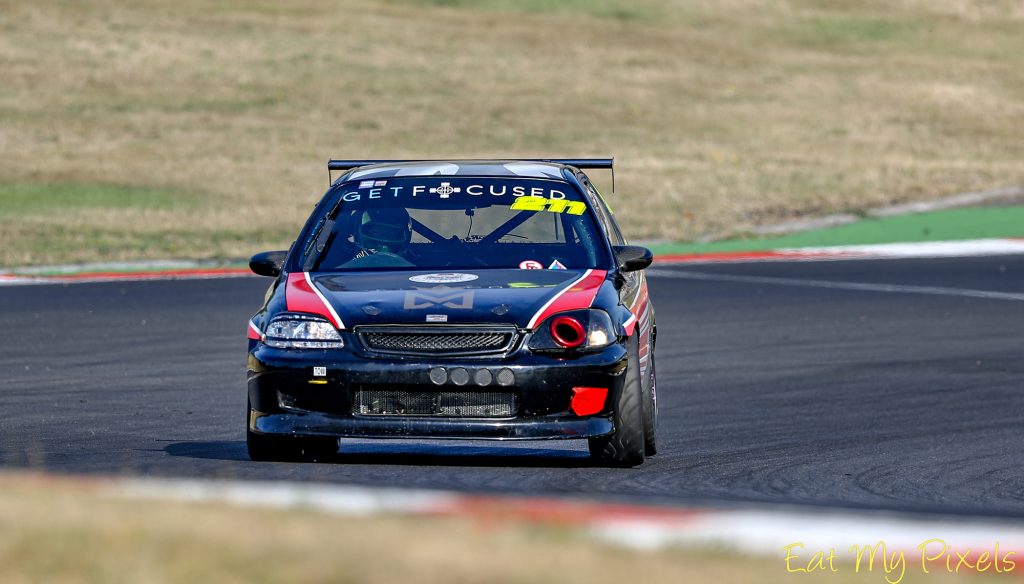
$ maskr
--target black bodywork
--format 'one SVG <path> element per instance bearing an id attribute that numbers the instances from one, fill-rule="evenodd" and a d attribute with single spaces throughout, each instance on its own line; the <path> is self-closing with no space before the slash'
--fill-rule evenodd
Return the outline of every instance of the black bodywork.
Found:
<path id="1" fill-rule="evenodd" d="M 341 186 L 351 182 L 348 172 L 332 184 L 288 253 L 270 252 L 254 256 L 251 266 L 256 273 L 275 276 L 263 306 L 249 322 L 248 363 L 249 433 L 251 437 L 417 437 L 483 439 L 552 439 L 609 437 L 616 429 L 615 403 L 626 382 L 628 368 L 637 368 L 650 403 L 644 407 L 655 412 L 653 361 L 656 328 L 643 270 L 651 261 L 650 251 L 626 244 L 607 205 L 582 171 L 566 164 L 551 164 L 561 188 L 577 191 L 592 211 L 603 241 L 603 265 L 585 269 L 458 268 L 450 273 L 435 268 L 367 271 L 306 270 L 299 249 L 310 239 Z M 292 312 L 319 314 L 335 323 L 345 347 L 326 349 L 274 348 L 265 342 L 267 326 L 275 315 Z M 553 315 L 573 314 L 586 323 L 590 309 L 606 312 L 614 330 L 612 342 L 599 350 L 551 348 L 548 323 Z M 608 388 L 608 399 L 598 412 L 579 416 L 571 408 L 575 388 Z M 487 176 L 498 163 L 457 163 L 463 176 Z M 358 167 L 357 171 L 387 171 L 403 164 Z M 456 176 L 439 175 L 438 180 L 454 180 Z"/>

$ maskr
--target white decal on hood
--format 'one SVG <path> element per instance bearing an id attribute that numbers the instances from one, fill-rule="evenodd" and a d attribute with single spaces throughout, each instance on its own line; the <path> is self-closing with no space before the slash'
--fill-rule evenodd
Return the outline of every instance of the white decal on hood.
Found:
<path id="1" fill-rule="evenodd" d="M 407 292 L 405 298 L 403 306 L 404 310 L 430 308 L 437 306 L 442 306 L 455 309 L 473 309 L 474 291 L 457 288 L 451 288 L 443 286 L 430 289 L 424 289 Z"/>

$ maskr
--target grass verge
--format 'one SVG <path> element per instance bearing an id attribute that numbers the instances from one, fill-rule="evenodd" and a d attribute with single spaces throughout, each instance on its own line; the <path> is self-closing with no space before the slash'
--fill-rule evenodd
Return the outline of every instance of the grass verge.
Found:
<path id="1" fill-rule="evenodd" d="M 844 212 L 1024 182 L 1024 10 L 1016 0 L 893 0 L 591 1 L 352 0 L 341 10 L 330 0 L 299 0 L 295 2 L 170 0 L 67 2 L 0 2 L 0 202 L 0 264 L 4 266 L 118 259 L 246 257 L 255 251 L 285 247 L 326 185 L 324 162 L 329 157 L 380 158 L 617 155 L 619 192 L 609 197 L 630 237 L 688 240 L 711 234 L 736 233 L 799 216 Z M 160 205 L 142 206 L 125 191 L 155 193 Z"/>
<path id="2" fill-rule="evenodd" d="M 987 207 L 955 209 L 883 218 L 867 218 L 847 225 L 807 231 L 778 237 L 758 238 L 740 238 L 702 243 L 679 243 L 657 244 L 651 246 L 656 254 L 681 254 L 771 250 L 783 248 L 822 247 L 832 246 L 980 239 L 989 238 L 1024 237 L 1024 206 L 1007 207 Z"/>
<path id="3" fill-rule="evenodd" d="M 5 583 L 147 582 L 152 583 L 202 582 L 375 583 L 410 582 L 456 584 L 460 583 L 603 582 L 794 582 L 809 575 L 785 573 L 782 558 L 750 558 L 724 551 L 679 548 L 657 552 L 632 551 L 595 542 L 577 530 L 518 522 L 502 523 L 464 518 L 437 518 L 384 515 L 364 517 L 326 515 L 303 509 L 283 510 L 163 501 L 122 499 L 110 495 L 99 483 L 10 474 L 0 476 L 0 569 Z M 827 582 L 879 582 L 883 574 L 857 573 L 845 565 L 838 573 L 828 573 Z M 903 582 L 945 582 L 952 578 L 909 572 Z M 971 581 L 988 581 L 982 576 Z"/>

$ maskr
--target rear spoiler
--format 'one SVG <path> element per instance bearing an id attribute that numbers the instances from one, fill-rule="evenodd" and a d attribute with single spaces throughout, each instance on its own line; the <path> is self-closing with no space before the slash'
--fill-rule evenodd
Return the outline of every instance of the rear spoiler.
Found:
<path id="1" fill-rule="evenodd" d="M 550 158 L 548 159 L 507 159 L 516 162 L 536 162 L 562 164 L 582 169 L 608 169 L 612 171 L 612 192 L 614 192 L 614 158 L 584 158 L 568 159 Z M 335 170 L 349 170 L 367 165 L 421 162 L 458 162 L 458 160 L 397 160 L 393 159 L 385 160 L 332 160 L 328 160 L 329 184 L 333 184 L 333 178 L 331 172 Z M 477 159 L 481 160 L 498 160 L 496 159 Z"/>

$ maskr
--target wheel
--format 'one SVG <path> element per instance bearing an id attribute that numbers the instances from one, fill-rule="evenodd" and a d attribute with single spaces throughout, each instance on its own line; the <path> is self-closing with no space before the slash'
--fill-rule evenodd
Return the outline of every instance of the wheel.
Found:
<path id="1" fill-rule="evenodd" d="M 643 463 L 645 448 L 643 410 L 642 402 L 643 394 L 641 384 L 637 341 L 631 339 L 628 351 L 628 358 L 625 379 L 620 393 L 616 396 L 612 413 L 614 431 L 611 435 L 588 439 L 591 458 L 609 466 L 624 467 L 632 467 Z"/>
<path id="2" fill-rule="evenodd" d="M 300 437 L 258 434 L 250 430 L 247 416 L 246 427 L 246 440 L 249 458 L 254 461 L 309 462 L 315 462 L 328 460 L 336 455 L 338 450 L 338 444 L 337 439 L 326 437 Z M 247 410 L 251 412 L 251 404 Z"/>
<path id="3" fill-rule="evenodd" d="M 656 385 L 655 360 L 652 347 L 649 351 L 649 369 L 645 377 L 647 382 L 644 386 L 642 399 L 643 405 L 644 447 L 646 457 L 657 454 L 657 446 L 656 435 L 658 419 L 658 411 Z"/>

